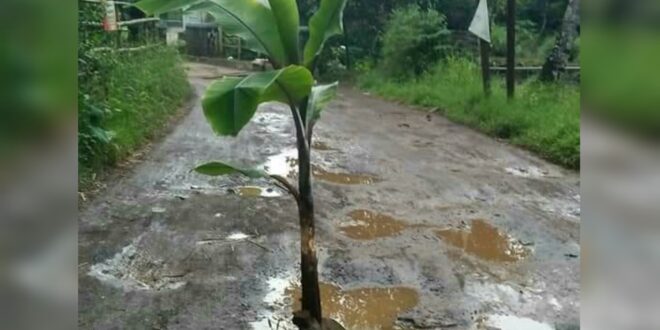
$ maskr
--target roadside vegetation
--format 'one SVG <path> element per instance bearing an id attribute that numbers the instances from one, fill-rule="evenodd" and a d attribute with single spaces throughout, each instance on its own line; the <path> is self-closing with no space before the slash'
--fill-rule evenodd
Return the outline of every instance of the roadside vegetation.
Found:
<path id="1" fill-rule="evenodd" d="M 124 41 L 124 50 L 118 50 L 113 38 L 108 38 L 106 32 L 88 31 L 90 27 L 81 27 L 82 31 L 87 31 L 85 38 L 81 38 L 78 60 L 79 89 L 78 94 L 78 144 L 79 182 L 82 187 L 88 186 L 98 174 L 126 158 L 163 130 L 170 119 L 184 103 L 190 93 L 190 87 L 187 81 L 181 57 L 175 49 L 161 44 L 150 44 L 145 40 Z M 81 17 L 85 17 L 89 21 L 100 21 L 98 6 L 81 6 Z"/>
<path id="2" fill-rule="evenodd" d="M 425 107 L 441 113 L 451 120 L 461 123 L 530 150 L 551 161 L 569 168 L 580 169 L 580 95 L 578 82 L 566 79 L 553 83 L 541 83 L 535 75 L 518 83 L 515 100 L 507 102 L 503 76 L 493 76 L 492 95 L 488 98 L 484 96 L 480 68 L 474 55 L 466 54 L 462 48 L 453 48 L 449 32 L 446 28 L 446 17 L 434 9 L 423 9 L 414 5 L 393 11 L 383 34 L 382 56 L 376 61 L 370 60 L 362 61 L 358 68 L 358 85 L 362 88 L 388 99 Z M 531 22 L 519 24 L 519 53 L 532 62 L 543 63 L 543 53 L 549 48 L 551 37 L 533 36 L 538 33 Z M 494 56 L 502 51 L 504 37 L 496 24 L 493 36 Z"/>

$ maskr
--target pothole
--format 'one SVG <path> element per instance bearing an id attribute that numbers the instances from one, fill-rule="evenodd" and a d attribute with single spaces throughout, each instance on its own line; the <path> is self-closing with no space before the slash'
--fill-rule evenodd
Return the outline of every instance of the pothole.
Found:
<path id="1" fill-rule="evenodd" d="M 555 328 L 549 324 L 540 322 L 532 319 L 510 315 L 505 315 L 494 314 L 485 316 L 479 323 L 477 329 L 488 329 L 511 330 L 554 330 Z"/>
<path id="2" fill-rule="evenodd" d="M 521 166 L 514 166 L 512 167 L 506 167 L 505 170 L 507 173 L 512 175 L 517 176 L 529 178 L 539 178 L 546 177 L 550 175 L 550 171 L 533 166 L 529 166 L 525 167 Z"/>
<path id="3" fill-rule="evenodd" d="M 263 197 L 270 198 L 283 196 L 282 195 L 281 191 L 270 187 L 246 186 L 241 186 L 243 187 L 231 188 L 231 191 L 237 194 L 242 197 Z"/>
<path id="4" fill-rule="evenodd" d="M 338 322 L 348 330 L 379 329 L 393 329 L 397 316 L 415 307 L 419 301 L 419 292 L 412 288 L 402 286 L 384 287 L 369 287 L 344 290 L 333 284 L 320 282 L 321 302 L 324 318 L 330 318 Z M 259 330 L 264 329 L 297 329 L 290 321 L 292 311 L 300 309 L 301 290 L 298 282 L 292 275 L 283 277 L 268 279 L 269 290 L 262 301 L 269 306 L 268 312 L 258 321 L 251 323 L 253 329 Z"/>
<path id="5" fill-rule="evenodd" d="M 324 151 L 333 151 L 337 150 L 337 149 L 330 146 L 325 142 L 321 141 L 314 141 L 312 144 L 312 148 L 317 150 Z"/>
<path id="6" fill-rule="evenodd" d="M 321 167 L 316 165 L 312 165 L 312 172 L 314 177 L 322 181 L 339 184 L 354 185 L 367 185 L 375 183 L 381 181 L 376 177 L 371 175 L 365 174 L 340 173 L 332 172 L 328 171 Z"/>
<path id="7" fill-rule="evenodd" d="M 352 239 L 361 240 L 371 240 L 379 238 L 393 236 L 398 234 L 409 226 L 404 222 L 387 215 L 367 210 L 354 210 L 347 215 L 353 220 L 353 222 L 340 226 L 341 231 L 347 236 Z"/>
<path id="8" fill-rule="evenodd" d="M 263 167 L 265 171 L 272 175 L 279 175 L 285 177 L 293 177 L 297 174 L 298 157 L 298 153 L 297 149 L 287 149 L 282 152 L 278 154 L 269 157 Z"/>
<path id="9" fill-rule="evenodd" d="M 514 262 L 525 258 L 530 252 L 523 244 L 504 233 L 484 220 L 480 219 L 475 219 L 469 228 L 463 229 L 451 229 L 439 230 L 435 232 L 438 237 L 449 244 L 462 249 L 468 253 L 486 261 L 503 262 Z"/>
<path id="10" fill-rule="evenodd" d="M 340 230 L 349 238 L 357 240 L 372 240 L 380 238 L 394 236 L 399 234 L 406 229 L 411 228 L 438 228 L 435 226 L 420 224 L 410 224 L 405 221 L 397 219 L 388 215 L 368 210 L 360 209 L 351 211 L 348 215 L 352 221 L 340 224 Z"/>
<path id="11" fill-rule="evenodd" d="M 320 283 L 322 306 L 323 314 L 335 320 L 344 326 L 347 330 L 360 329 L 392 329 L 398 315 L 415 307 L 419 301 L 419 294 L 415 289 L 404 287 L 375 287 L 341 290 L 338 286 L 327 283 Z M 300 310 L 301 291 L 299 287 L 287 289 L 287 295 L 293 300 L 293 310 Z"/>
<path id="12" fill-rule="evenodd" d="M 369 174 L 355 173 L 349 173 L 331 172 L 318 165 L 312 165 L 312 175 L 319 180 L 331 183 L 351 185 L 368 185 L 381 181 L 378 177 Z M 297 149 L 288 149 L 280 153 L 269 157 L 262 167 L 267 172 L 272 175 L 278 175 L 291 178 L 295 177 L 298 171 L 297 166 L 298 166 Z"/>
<path id="13" fill-rule="evenodd" d="M 186 282 L 180 279 L 186 275 L 186 272 L 168 270 L 165 264 L 162 260 L 152 260 L 149 256 L 138 252 L 136 245 L 137 240 L 125 247 L 111 258 L 91 266 L 88 275 L 98 279 L 115 287 L 130 291 L 137 290 L 172 290 L 180 288 L 184 286 Z"/>

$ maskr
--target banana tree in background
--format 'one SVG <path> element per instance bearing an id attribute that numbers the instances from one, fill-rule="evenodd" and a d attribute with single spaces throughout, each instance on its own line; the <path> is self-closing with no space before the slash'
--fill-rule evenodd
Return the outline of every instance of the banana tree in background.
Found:
<path id="1" fill-rule="evenodd" d="M 206 91 L 202 101 L 205 117 L 216 134 L 224 136 L 237 136 L 241 130 L 251 119 L 261 103 L 275 101 L 287 104 L 290 108 L 296 132 L 299 171 L 297 188 L 285 178 L 255 169 L 248 169 L 222 162 L 211 162 L 195 168 L 198 173 L 214 176 L 238 173 L 250 177 L 269 177 L 275 184 L 288 191 L 295 199 L 298 206 L 300 223 L 302 310 L 295 313 L 294 321 L 301 329 L 320 327 L 322 320 L 315 239 L 314 205 L 311 182 L 310 153 L 314 126 L 324 108 L 336 94 L 337 83 L 316 86 L 313 75 L 316 59 L 328 38 L 343 33 L 342 16 L 347 0 L 320 0 L 319 7 L 309 20 L 309 38 L 301 52 L 299 37 L 299 12 L 296 0 L 142 0 L 135 5 L 148 14 L 158 14 L 175 10 L 202 10 L 210 13 L 225 32 L 242 38 L 246 48 L 267 55 L 274 69 L 270 71 L 254 73 L 244 77 L 226 77 L 212 83 Z"/>

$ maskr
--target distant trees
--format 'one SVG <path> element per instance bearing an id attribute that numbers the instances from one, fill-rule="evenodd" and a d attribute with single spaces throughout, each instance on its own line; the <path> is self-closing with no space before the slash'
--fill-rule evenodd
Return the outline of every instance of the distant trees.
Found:
<path id="1" fill-rule="evenodd" d="M 571 52 L 575 46 L 575 42 L 579 34 L 580 20 L 579 10 L 580 0 L 570 0 L 566 8 L 562 25 L 556 40 L 555 45 L 544 63 L 540 77 L 541 81 L 555 81 L 559 75 L 559 71 L 565 67 Z"/>

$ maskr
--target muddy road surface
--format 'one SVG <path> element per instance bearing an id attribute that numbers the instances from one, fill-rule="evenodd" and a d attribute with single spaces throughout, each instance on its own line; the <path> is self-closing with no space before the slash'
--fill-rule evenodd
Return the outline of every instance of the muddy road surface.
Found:
<path id="1" fill-rule="evenodd" d="M 316 131 L 313 151 L 315 200 L 317 209 L 319 261 L 324 312 L 350 329 L 579 329 L 580 202 L 578 173 L 559 168 L 523 151 L 431 114 L 381 100 L 343 86 L 337 99 L 324 113 Z M 192 110 L 168 137 L 157 143 L 143 162 L 109 184 L 109 188 L 81 211 L 79 229 L 79 327 L 87 329 L 291 329 L 290 312 L 298 304 L 298 222 L 295 202 L 280 189 L 265 181 L 235 177 L 210 178 L 190 172 L 192 167 L 214 159 L 256 166 L 295 179 L 296 173 L 293 127 L 287 107 L 279 104 L 263 104 L 253 120 L 236 139 L 215 137 L 204 119 L 198 99 Z M 190 63 L 188 71 L 198 97 L 213 79 L 232 70 Z"/>

